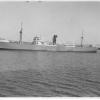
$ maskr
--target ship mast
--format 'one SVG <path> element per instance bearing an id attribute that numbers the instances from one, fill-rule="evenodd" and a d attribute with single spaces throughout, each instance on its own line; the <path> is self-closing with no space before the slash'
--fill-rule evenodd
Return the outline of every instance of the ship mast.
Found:
<path id="1" fill-rule="evenodd" d="M 20 38 L 19 42 L 21 45 L 22 41 L 22 36 L 23 30 L 22 25 L 23 23 L 21 21 L 21 28 L 19 34 L 20 32 Z"/>
<path id="2" fill-rule="evenodd" d="M 84 39 L 83 35 L 83 31 L 82 30 L 81 42 L 81 47 L 83 47 L 83 39 Z"/>

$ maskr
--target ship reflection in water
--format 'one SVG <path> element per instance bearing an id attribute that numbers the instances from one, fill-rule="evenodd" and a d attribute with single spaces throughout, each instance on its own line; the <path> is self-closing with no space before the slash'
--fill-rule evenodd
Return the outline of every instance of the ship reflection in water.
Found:
<path id="1" fill-rule="evenodd" d="M 100 52 L 96 53 L 74 53 L 58 52 L 54 52 L 28 51 L 7 51 L 1 50 L 0 53 L 0 96 L 36 96 L 43 97 L 68 96 L 72 97 L 85 96 L 100 96 Z"/>

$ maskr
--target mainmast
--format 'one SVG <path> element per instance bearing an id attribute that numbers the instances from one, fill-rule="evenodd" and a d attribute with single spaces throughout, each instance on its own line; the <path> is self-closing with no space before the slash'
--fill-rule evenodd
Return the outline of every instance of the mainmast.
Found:
<path id="1" fill-rule="evenodd" d="M 21 28 L 19 34 L 20 32 L 20 38 L 19 42 L 21 45 L 22 41 L 22 36 L 23 30 L 22 25 L 23 23 L 21 21 Z"/>
<path id="2" fill-rule="evenodd" d="M 81 42 L 81 47 L 83 47 L 83 39 L 84 39 L 83 35 L 83 31 L 82 30 Z"/>

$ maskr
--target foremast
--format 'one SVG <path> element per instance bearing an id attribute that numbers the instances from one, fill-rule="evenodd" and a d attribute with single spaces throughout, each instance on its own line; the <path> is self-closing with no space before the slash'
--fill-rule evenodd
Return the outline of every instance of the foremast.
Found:
<path id="1" fill-rule="evenodd" d="M 19 32 L 20 34 L 19 41 L 20 45 L 22 42 L 22 38 L 23 30 L 23 26 L 22 28 L 23 23 L 21 21 L 21 28 Z"/>
<path id="2" fill-rule="evenodd" d="M 83 42 L 84 38 L 83 33 L 82 31 L 81 42 L 81 47 L 83 47 Z"/>

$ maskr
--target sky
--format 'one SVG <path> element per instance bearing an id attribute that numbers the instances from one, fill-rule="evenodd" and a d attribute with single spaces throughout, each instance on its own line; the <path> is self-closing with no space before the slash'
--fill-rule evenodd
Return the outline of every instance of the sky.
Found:
<path id="1" fill-rule="evenodd" d="M 21 25 L 20 25 L 22 21 L 23 23 L 23 41 L 27 41 L 31 42 L 33 39 L 33 37 L 37 35 L 40 36 L 43 41 L 52 41 L 52 37 L 55 33 L 56 34 L 58 35 L 57 42 L 60 43 L 80 43 L 80 38 L 83 31 L 84 37 L 84 44 L 100 44 L 100 2 L 78 2 L 80 1 L 74 2 L 70 1 L 72 2 L 67 1 L 63 2 L 59 1 L 61 2 L 54 1 L 56 2 L 45 1 L 41 2 L 34 1 L 28 2 L 22 1 L 24 2 L 15 1 L 17 2 L 8 1 L 2 2 L 4 1 L 0 1 L 0 37 L 3 38 L 10 40 L 19 40 L 19 33 Z"/>

